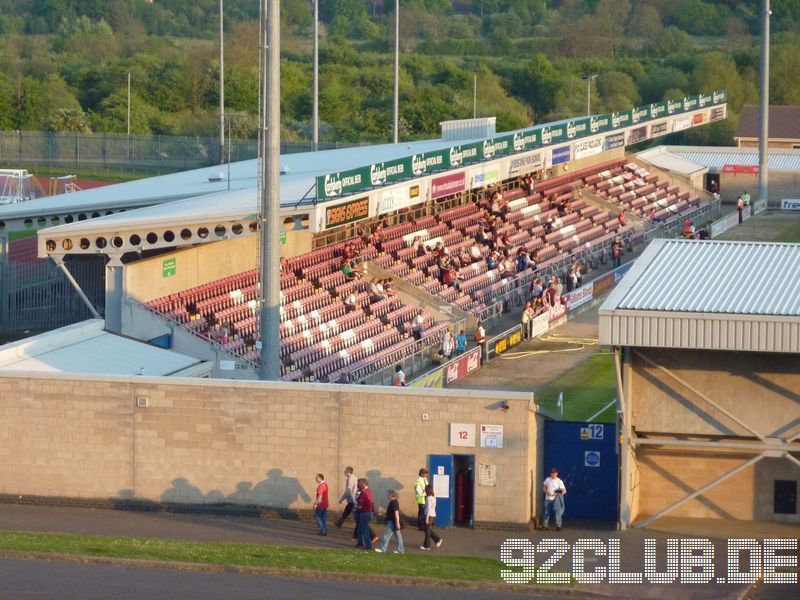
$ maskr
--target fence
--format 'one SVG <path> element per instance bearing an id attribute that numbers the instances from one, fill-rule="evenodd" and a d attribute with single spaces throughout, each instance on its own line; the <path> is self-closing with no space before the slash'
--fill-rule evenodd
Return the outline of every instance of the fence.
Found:
<path id="1" fill-rule="evenodd" d="M 0 135 L 0 165 L 11 165 L 35 170 L 48 169 L 100 172 L 140 172 L 146 174 L 156 174 L 180 171 L 219 164 L 219 139 L 215 137 L 146 136 L 121 134 L 2 131 Z M 233 162 L 257 158 L 258 145 L 256 140 L 234 140 L 230 142 L 229 155 L 224 158 Z M 282 142 L 281 153 L 286 154 L 313 151 L 313 142 Z M 358 144 L 326 142 L 318 144 L 318 149 L 323 150 L 357 146 Z"/>
<path id="2" fill-rule="evenodd" d="M 90 312 L 62 272 L 50 261 L 39 260 L 19 262 L 4 262 L 0 256 L 0 332 L 44 331 L 64 326 L 91 317 Z M 102 312 L 104 303 L 103 268 L 102 262 L 96 257 L 67 257 L 66 264 L 94 306 Z"/>

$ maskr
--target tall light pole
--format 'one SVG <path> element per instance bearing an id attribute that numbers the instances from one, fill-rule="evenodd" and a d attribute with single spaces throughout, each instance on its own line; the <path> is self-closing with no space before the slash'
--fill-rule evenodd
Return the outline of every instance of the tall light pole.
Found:
<path id="1" fill-rule="evenodd" d="M 477 118 L 477 71 L 473 77 L 473 119 Z"/>
<path id="2" fill-rule="evenodd" d="M 220 164 L 224 164 L 225 160 L 225 125 L 224 76 L 224 0 L 220 0 L 219 5 L 219 60 L 220 64 L 219 83 L 219 160 Z"/>
<path id="3" fill-rule="evenodd" d="M 583 74 L 581 78 L 587 80 L 587 116 L 591 116 L 591 82 L 597 78 L 598 74 Z"/>
<path id="4" fill-rule="evenodd" d="M 399 0 L 395 0 L 395 45 L 394 68 L 394 87 L 393 110 L 393 143 L 398 144 L 399 114 Z"/>
<path id="5" fill-rule="evenodd" d="M 312 118 L 313 140 L 313 150 L 317 152 L 319 141 L 319 116 L 318 112 L 319 98 L 319 35 L 319 0 L 313 0 L 314 23 L 313 30 L 313 99 Z"/>
<path id="6" fill-rule="evenodd" d="M 758 201 L 768 201 L 768 133 L 769 111 L 769 69 L 770 19 L 771 13 L 769 0 L 762 0 L 762 38 L 760 80 L 760 119 L 758 197 Z"/>
<path id="7" fill-rule="evenodd" d="M 127 75 L 127 157 L 130 158 L 130 146 L 131 124 L 131 75 L 130 70 Z"/>
<path id="8" fill-rule="evenodd" d="M 259 217 L 260 240 L 261 244 L 260 337 L 261 342 L 259 380 L 278 380 L 280 376 L 279 342 L 280 338 L 280 271 L 279 267 L 280 247 L 280 180 L 280 0 L 262 0 L 261 35 L 262 51 L 260 64 L 261 90 L 260 131 L 261 153 Z"/>

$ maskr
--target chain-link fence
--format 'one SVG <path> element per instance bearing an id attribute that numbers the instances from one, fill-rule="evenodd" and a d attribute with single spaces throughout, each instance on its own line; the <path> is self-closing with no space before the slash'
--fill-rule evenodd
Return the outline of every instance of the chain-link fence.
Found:
<path id="1" fill-rule="evenodd" d="M 69 171 L 74 170 L 83 174 L 121 172 L 152 174 L 168 173 L 219 164 L 219 139 L 215 137 L 146 136 L 118 134 L 6 131 L 0 133 L 0 165 L 37 171 L 45 169 Z M 225 156 L 225 162 L 229 159 L 233 162 L 257 158 L 258 145 L 256 140 L 233 140 L 230 144 L 230 157 Z M 310 142 L 285 142 L 280 145 L 282 154 L 311 151 L 314 145 Z M 349 147 L 357 145 L 325 142 L 317 146 L 321 150 Z"/>

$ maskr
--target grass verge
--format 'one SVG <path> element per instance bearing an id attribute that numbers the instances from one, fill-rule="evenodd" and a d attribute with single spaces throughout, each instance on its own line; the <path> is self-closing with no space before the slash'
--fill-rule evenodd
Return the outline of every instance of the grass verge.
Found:
<path id="1" fill-rule="evenodd" d="M 535 402 L 552 413 L 561 413 L 557 404 L 559 393 L 563 392 L 563 419 L 570 421 L 585 421 L 609 404 L 616 396 L 616 387 L 612 356 L 605 351 L 594 355 L 536 393 Z M 614 423 L 616 407 L 612 405 L 602 412 L 594 421 L 600 423 Z"/>
<path id="2" fill-rule="evenodd" d="M 439 580 L 502 583 L 499 572 L 503 566 L 498 560 L 474 557 L 458 557 L 412 554 L 396 555 L 352 550 L 291 547 L 215 542 L 200 542 L 142 538 L 83 536 L 67 534 L 12 532 L 0 532 L 0 549 L 17 551 L 113 558 L 195 563 L 211 565 L 231 565 L 243 567 L 265 567 L 288 570 L 308 570 L 341 574 L 427 577 Z"/>
<path id="3" fill-rule="evenodd" d="M 776 242 L 800 243 L 800 222 L 796 222 L 789 224 L 782 230 L 780 234 L 775 240 Z"/>

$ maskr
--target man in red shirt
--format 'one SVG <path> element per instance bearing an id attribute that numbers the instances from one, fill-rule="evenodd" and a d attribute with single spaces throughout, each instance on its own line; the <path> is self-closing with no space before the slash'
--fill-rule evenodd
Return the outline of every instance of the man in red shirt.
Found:
<path id="1" fill-rule="evenodd" d="M 317 485 L 316 498 L 314 503 L 315 517 L 319 530 L 319 535 L 327 536 L 327 513 L 329 504 L 328 495 L 328 486 L 322 473 L 317 473 L 316 476 Z"/>
<path id="2" fill-rule="evenodd" d="M 360 544 L 367 550 L 373 550 L 369 524 L 372 518 L 374 509 L 373 495 L 368 486 L 368 481 L 365 477 L 358 479 L 357 486 L 360 492 L 357 502 L 357 506 L 359 519 L 357 536 Z"/>

